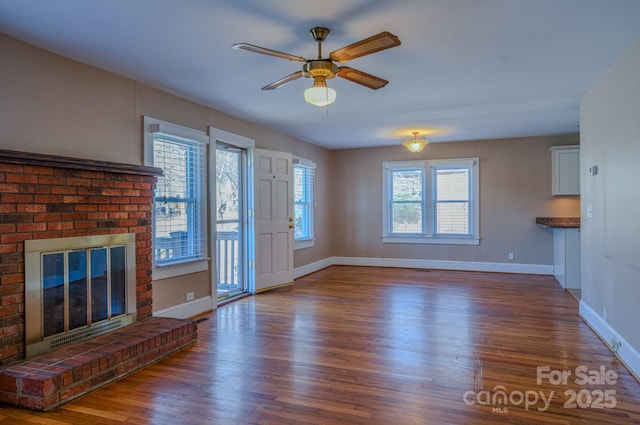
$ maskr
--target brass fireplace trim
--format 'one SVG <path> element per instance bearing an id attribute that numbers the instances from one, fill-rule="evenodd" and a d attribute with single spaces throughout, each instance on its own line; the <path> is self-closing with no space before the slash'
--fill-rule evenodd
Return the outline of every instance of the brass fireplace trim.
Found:
<path id="1" fill-rule="evenodd" d="M 61 341 L 75 342 L 83 338 L 85 339 L 134 322 L 136 315 L 136 258 L 135 233 L 125 233 L 121 234 L 97 235 L 88 236 L 32 240 L 25 241 L 25 331 L 26 353 L 27 358 L 47 351 L 59 345 Z M 94 325 L 43 339 L 43 330 L 42 317 L 43 312 L 42 299 L 41 268 L 41 257 L 42 253 L 78 249 L 86 249 L 106 247 L 115 245 L 126 245 L 126 315 L 113 319 L 113 323 L 101 322 Z"/>

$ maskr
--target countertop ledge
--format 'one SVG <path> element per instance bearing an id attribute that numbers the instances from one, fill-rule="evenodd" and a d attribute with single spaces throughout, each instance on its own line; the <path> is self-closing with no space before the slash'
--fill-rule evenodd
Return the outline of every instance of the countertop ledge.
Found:
<path id="1" fill-rule="evenodd" d="M 580 228 L 580 217 L 536 217 L 536 224 L 541 227 L 548 228 Z"/>

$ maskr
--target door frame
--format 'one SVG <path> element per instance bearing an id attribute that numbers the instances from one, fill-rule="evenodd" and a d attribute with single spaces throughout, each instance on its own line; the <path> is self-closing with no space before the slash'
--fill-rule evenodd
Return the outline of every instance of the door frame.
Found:
<path id="1" fill-rule="evenodd" d="M 247 212 L 245 219 L 246 223 L 245 243 L 243 247 L 243 255 L 245 258 L 245 264 L 253 264 L 255 253 L 253 237 L 254 232 L 253 213 L 254 192 L 253 191 L 253 150 L 255 147 L 255 140 L 250 138 L 229 132 L 213 127 L 209 127 L 209 144 L 214 150 L 219 142 L 247 150 L 246 161 L 246 181 L 245 185 L 246 191 L 245 195 L 247 204 L 245 209 Z M 211 265 L 211 291 L 213 300 L 217 300 L 217 280 L 218 266 L 216 262 L 217 254 L 217 216 L 213 210 L 209 216 L 210 239 Z M 216 192 L 216 171 L 215 150 L 210 155 L 210 166 L 212 167 L 209 174 L 209 179 L 210 195 L 212 199 L 211 205 L 217 205 Z M 252 267 L 247 267 L 245 271 L 246 287 L 249 292 L 255 287 L 255 276 Z M 217 302 L 214 303 L 217 308 Z"/>

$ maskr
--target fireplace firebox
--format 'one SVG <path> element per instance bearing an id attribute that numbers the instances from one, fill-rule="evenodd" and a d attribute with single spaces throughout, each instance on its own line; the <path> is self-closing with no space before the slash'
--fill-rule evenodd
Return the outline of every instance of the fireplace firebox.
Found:
<path id="1" fill-rule="evenodd" d="M 120 234 L 46 239 L 25 241 L 25 270 L 26 304 L 25 308 L 26 358 L 72 343 L 81 341 L 135 322 L 135 233 Z"/>

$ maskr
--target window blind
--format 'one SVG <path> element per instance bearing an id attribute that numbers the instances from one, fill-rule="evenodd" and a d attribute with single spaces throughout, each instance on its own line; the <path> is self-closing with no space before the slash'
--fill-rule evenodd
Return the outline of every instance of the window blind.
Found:
<path id="1" fill-rule="evenodd" d="M 470 170 L 465 167 L 461 168 L 447 168 L 441 169 L 437 168 L 433 169 L 434 177 L 435 231 L 436 234 L 470 235 L 471 224 L 470 205 L 471 201 L 470 194 Z"/>
<path id="2" fill-rule="evenodd" d="M 162 169 L 165 174 L 158 178 L 156 186 L 154 212 L 154 259 L 157 264 L 164 264 L 202 258 L 206 257 L 207 247 L 205 205 L 206 207 L 206 158 L 207 152 L 205 143 L 161 133 L 153 133 L 153 165 Z"/>
<path id="3" fill-rule="evenodd" d="M 313 162 L 299 158 L 294 158 L 294 239 L 297 242 L 314 240 L 315 230 L 314 210 L 315 206 L 315 165 Z"/>

